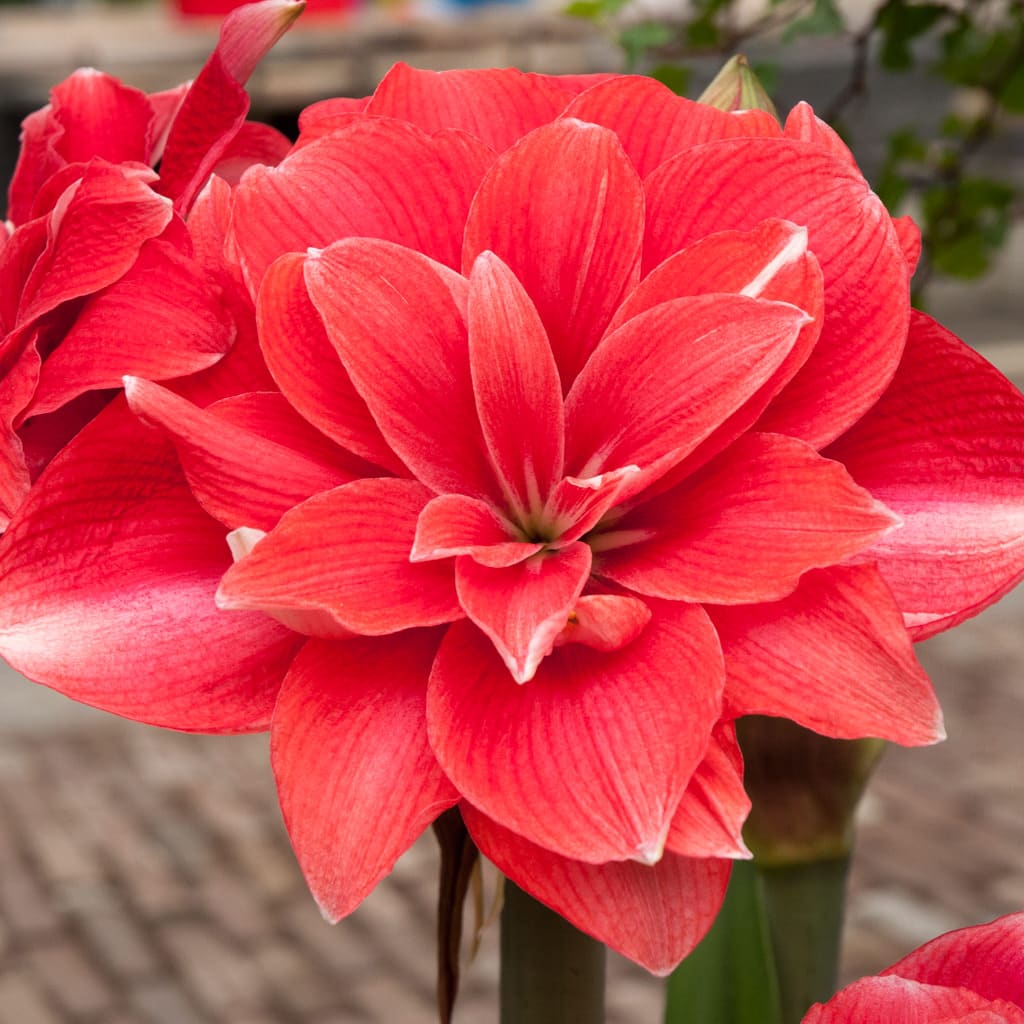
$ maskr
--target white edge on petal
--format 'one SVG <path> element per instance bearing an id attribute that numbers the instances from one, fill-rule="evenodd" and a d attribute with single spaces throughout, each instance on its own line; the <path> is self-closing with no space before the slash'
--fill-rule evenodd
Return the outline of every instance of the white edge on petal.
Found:
<path id="1" fill-rule="evenodd" d="M 739 294 L 748 297 L 757 298 L 765 288 L 781 269 L 795 262 L 803 256 L 807 250 L 808 232 L 806 227 L 799 227 L 783 247 L 761 270 L 751 282 L 740 290 Z"/>

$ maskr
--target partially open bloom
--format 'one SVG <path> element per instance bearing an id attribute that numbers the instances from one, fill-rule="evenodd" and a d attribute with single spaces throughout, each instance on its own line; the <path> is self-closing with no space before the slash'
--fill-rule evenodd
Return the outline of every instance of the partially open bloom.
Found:
<path id="1" fill-rule="evenodd" d="M 939 711 L 910 641 L 954 624 L 1003 593 L 1024 574 L 1024 400 L 1005 379 L 940 326 L 909 309 L 908 282 L 918 243 L 912 224 L 892 221 L 837 138 L 803 106 L 782 127 L 764 113 L 731 114 L 681 100 L 647 79 L 559 80 L 502 72 L 428 74 L 397 67 L 369 101 L 331 101 L 306 113 L 301 140 L 277 167 L 252 167 L 219 201 L 229 257 L 255 300 L 261 351 L 279 391 L 236 394 L 205 408 L 148 380 L 128 380 L 130 409 L 114 405 L 53 462 L 1 544 L 0 650 L 26 674 L 96 706 L 173 728 L 233 731 L 267 726 L 285 821 L 310 885 L 329 918 L 352 911 L 434 816 L 457 803 L 478 846 L 518 885 L 652 971 L 668 971 L 703 935 L 720 903 L 747 809 L 733 719 L 752 713 L 786 717 L 826 735 L 927 743 L 942 737 Z"/>
<path id="2" fill-rule="evenodd" d="M 219 279 L 201 261 L 183 220 L 213 168 L 237 173 L 258 159 L 272 162 L 284 155 L 288 140 L 268 127 L 244 122 L 249 103 L 243 86 L 254 65 L 302 9 L 294 0 L 263 0 L 226 20 L 218 48 L 194 83 L 149 96 L 93 69 L 79 70 L 52 90 L 50 104 L 25 119 L 20 157 L 9 190 L 8 221 L 0 235 L 0 528 L 6 525 L 34 479 L 57 450 L 106 403 L 129 371 L 162 381 L 190 374 L 215 364 L 231 345 L 236 331 Z"/>
<path id="3" fill-rule="evenodd" d="M 1020 1024 L 1024 1021 L 1024 912 L 1000 918 L 990 923 L 947 933 L 926 944 L 875 977 L 864 978 L 844 988 L 827 1003 L 814 1005 L 805 1017 L 803 1024 L 913 1024 Z"/>

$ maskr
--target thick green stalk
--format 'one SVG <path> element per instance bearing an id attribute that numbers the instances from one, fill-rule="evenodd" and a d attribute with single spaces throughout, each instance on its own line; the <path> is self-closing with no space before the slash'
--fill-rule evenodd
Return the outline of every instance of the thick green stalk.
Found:
<path id="1" fill-rule="evenodd" d="M 758 868 L 775 959 L 783 1024 L 798 1024 L 813 1003 L 827 1000 L 835 992 L 849 858 L 840 857 L 789 865 Z"/>
<path id="2" fill-rule="evenodd" d="M 690 956 L 685 959 L 669 978 L 665 1018 L 666 1024 L 781 1024 L 778 988 L 772 947 L 763 902 L 763 891 L 759 874 L 752 862 L 738 862 L 734 867 L 725 901 L 710 931 Z"/>
<path id="3" fill-rule="evenodd" d="M 501 1024 L 603 1024 L 605 991 L 605 947 L 580 931 L 507 880 L 501 920 L 501 969 L 500 990 Z"/>
<path id="4" fill-rule="evenodd" d="M 834 993 L 844 909 L 846 879 L 854 832 L 855 813 L 866 783 L 886 746 L 878 739 L 838 740 L 822 737 L 785 720 L 753 717 L 738 721 L 737 729 L 745 760 L 745 781 L 753 806 L 743 832 L 759 874 L 775 960 L 784 1024 L 799 1024 L 809 1005 L 827 999 Z"/>

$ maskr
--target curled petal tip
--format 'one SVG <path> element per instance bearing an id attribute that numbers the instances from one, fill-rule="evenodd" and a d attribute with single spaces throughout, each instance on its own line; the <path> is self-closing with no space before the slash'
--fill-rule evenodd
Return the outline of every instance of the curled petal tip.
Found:
<path id="1" fill-rule="evenodd" d="M 318 909 L 325 922 L 331 925 L 337 925 L 341 919 L 341 916 L 335 914 L 324 905 L 314 894 Z"/>
<path id="2" fill-rule="evenodd" d="M 661 860 L 664 854 L 665 844 L 665 835 L 655 839 L 646 841 L 637 846 L 635 855 L 633 859 L 642 864 L 649 866 L 654 866 Z"/>
<path id="3" fill-rule="evenodd" d="M 250 553 L 257 543 L 266 536 L 266 531 L 250 527 L 239 527 L 229 533 L 226 539 L 234 562 L 238 561 Z"/>
<path id="4" fill-rule="evenodd" d="M 225 20 L 221 30 L 218 52 L 225 69 L 240 85 L 246 82 L 259 62 L 295 21 L 305 8 L 305 0 L 261 0 L 255 3 L 248 3 L 234 10 Z"/>

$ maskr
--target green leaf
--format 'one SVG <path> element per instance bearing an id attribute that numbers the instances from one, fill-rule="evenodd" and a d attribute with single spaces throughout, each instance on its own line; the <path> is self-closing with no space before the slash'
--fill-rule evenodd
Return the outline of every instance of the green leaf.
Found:
<path id="1" fill-rule="evenodd" d="M 770 95 L 776 93 L 778 87 L 779 77 L 779 64 L 772 62 L 765 61 L 752 64 L 753 72 L 760 81 L 766 92 Z"/>
<path id="2" fill-rule="evenodd" d="M 999 100 L 1008 112 L 1019 114 L 1024 113 L 1024 64 L 1020 64 L 1003 87 L 999 94 Z"/>
<path id="3" fill-rule="evenodd" d="M 639 22 L 625 28 L 619 35 L 619 43 L 626 55 L 627 68 L 633 69 L 651 48 L 662 46 L 671 40 L 672 32 L 666 24 L 659 22 Z"/>
<path id="4" fill-rule="evenodd" d="M 1009 185 L 995 180 L 975 177 L 935 185 L 925 190 L 922 199 L 924 237 L 934 266 L 947 275 L 969 279 L 978 277 L 988 269 L 992 256 L 1004 244 L 1010 223 L 1011 209 L 1016 193 Z"/>
<path id="5" fill-rule="evenodd" d="M 687 42 L 693 47 L 698 49 L 715 48 L 720 44 L 720 32 L 714 21 L 707 17 L 701 17 L 693 20 L 687 24 L 685 31 Z"/>
<path id="6" fill-rule="evenodd" d="M 684 66 L 672 64 L 661 64 L 654 67 L 650 72 L 650 76 L 661 82 L 678 95 L 685 96 L 688 90 L 692 75 L 691 69 Z"/>
<path id="7" fill-rule="evenodd" d="M 899 2 L 887 4 L 879 13 L 877 24 L 882 36 L 880 59 L 882 66 L 890 70 L 905 70 L 913 66 L 913 55 L 909 46 L 913 40 L 926 32 L 950 12 L 944 5 L 931 3 L 911 5 Z"/>
<path id="8" fill-rule="evenodd" d="M 593 21 L 600 21 L 605 11 L 605 6 L 601 0 L 575 0 L 565 8 L 565 13 L 573 17 L 581 18 Z"/>
<path id="9" fill-rule="evenodd" d="M 782 1024 L 774 961 L 765 914 L 760 880 L 752 861 L 735 862 L 725 902 L 711 929 L 691 955 L 676 968 L 668 982 L 665 1024 Z"/>
<path id="10" fill-rule="evenodd" d="M 844 29 L 844 22 L 834 0 L 815 0 L 814 6 L 810 14 L 790 23 L 783 34 L 783 41 L 788 42 L 801 35 L 809 34 L 814 35 L 829 35 L 841 33 Z"/>

